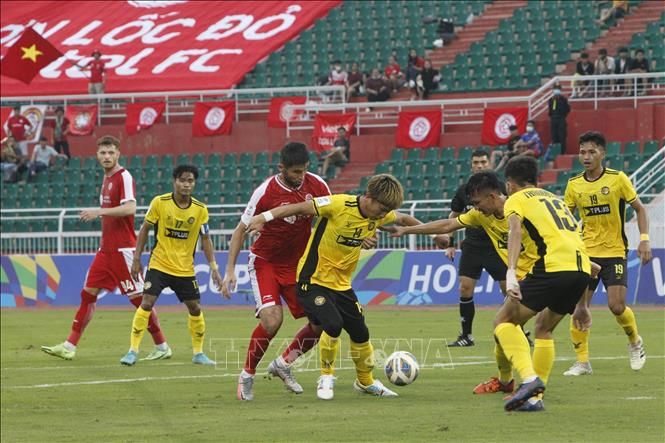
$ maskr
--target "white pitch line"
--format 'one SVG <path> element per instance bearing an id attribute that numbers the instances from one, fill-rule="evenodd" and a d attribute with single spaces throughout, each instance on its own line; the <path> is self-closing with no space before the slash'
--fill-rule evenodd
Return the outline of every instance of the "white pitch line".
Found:
<path id="1" fill-rule="evenodd" d="M 237 376 L 237 372 L 229 373 L 202 375 L 191 375 L 175 376 L 153 377 L 148 376 L 144 377 L 120 379 L 98 380 L 42 384 L 9 386 L 3 385 L 2 389 L 23 389 L 46 388 L 53 388 L 70 386 L 91 385 L 98 385 L 120 383 L 128 383 L 148 381 L 163 381 L 185 379 L 197 379 L 218 378 L 233 377 Z M 476 361 L 456 363 L 439 363 L 431 365 L 422 365 L 420 369 L 433 369 L 458 366 L 491 365 L 497 363 L 493 360 L 487 360 L 483 361 Z M 626 356 L 606 356 L 602 357 L 595 357 L 594 360 L 617 360 L 626 359 Z M 311 369 L 296 369 L 297 372 L 312 372 L 319 371 L 318 367 Z M 557 361 L 571 361 L 575 360 L 574 358 L 564 357 L 554 359 Z M 665 355 L 657 355 L 655 356 L 648 356 L 648 359 L 664 359 Z M 355 369 L 352 367 L 342 367 L 335 369 L 339 371 Z M 629 399 L 648 399 L 646 398 L 626 398 Z"/>

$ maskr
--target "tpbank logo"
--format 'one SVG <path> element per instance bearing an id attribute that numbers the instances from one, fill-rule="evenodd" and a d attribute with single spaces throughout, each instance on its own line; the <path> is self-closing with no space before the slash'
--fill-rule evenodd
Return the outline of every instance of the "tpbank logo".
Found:
<path id="1" fill-rule="evenodd" d="M 0 306 L 3 308 L 7 307 L 36 306 L 50 304 L 50 301 L 55 300 L 61 277 L 60 272 L 50 256 L 44 255 L 29 256 L 25 255 L 2 256 L 2 263 L 0 280 L 1 286 Z"/>

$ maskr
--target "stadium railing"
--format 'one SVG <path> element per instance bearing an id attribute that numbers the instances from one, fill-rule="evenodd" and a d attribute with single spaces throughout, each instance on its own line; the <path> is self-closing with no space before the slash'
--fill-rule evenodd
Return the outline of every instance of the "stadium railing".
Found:
<path id="1" fill-rule="evenodd" d="M 101 236 L 101 231 L 66 231 L 64 227 L 66 219 L 79 219 L 78 213 L 84 208 L 30 208 L 26 209 L 0 209 L 0 224 L 11 221 L 35 221 L 58 220 L 58 230 L 50 232 L 8 232 L 4 230 L 0 233 L 1 247 L 0 253 L 4 255 L 15 254 L 63 254 L 68 253 L 77 254 L 92 253 L 98 249 Z M 411 236 L 400 238 L 390 238 L 387 233 L 381 233 L 378 248 L 387 249 L 425 250 L 435 248 L 433 241 L 429 236 Z M 400 210 L 417 218 L 423 212 L 440 214 L 444 217 L 450 204 L 450 200 L 418 200 L 416 201 L 406 201 Z M 234 221 L 239 219 L 246 205 L 242 204 L 216 204 L 208 206 L 211 226 L 223 226 L 225 218 L 232 217 Z M 216 250 L 228 250 L 233 229 L 210 229 L 211 239 Z M 148 209 L 146 205 L 137 208 L 136 219 L 142 221 Z M 252 239 L 246 238 L 242 249 L 249 249 Z M 148 245 L 152 244 L 153 234 L 151 230 Z M 461 231 L 456 239 L 458 245 L 461 238 Z"/>
<path id="2" fill-rule="evenodd" d="M 652 156 L 630 176 L 631 181 L 632 181 L 638 194 L 648 193 L 653 187 L 665 181 L 665 145 L 661 149 Z"/>
<path id="3" fill-rule="evenodd" d="M 267 114 L 269 110 L 270 99 L 274 97 L 289 96 L 305 96 L 308 100 L 324 100 L 329 103 L 342 102 L 346 101 L 345 87 L 339 84 L 331 86 L 309 86 L 274 88 L 236 89 L 190 91 L 156 92 L 110 93 L 91 96 L 87 94 L 75 95 L 70 95 L 14 97 L 3 96 L 0 101 L 3 107 L 18 104 L 25 105 L 39 104 L 53 106 L 60 106 L 90 104 L 98 104 L 97 124 L 100 125 L 109 120 L 126 118 L 126 104 L 130 103 L 150 101 L 165 101 L 164 119 L 167 124 L 175 117 L 193 117 L 195 103 L 202 101 L 222 101 L 231 100 L 236 102 L 236 121 L 244 114 Z"/>
<path id="4" fill-rule="evenodd" d="M 303 117 L 296 121 L 287 122 L 286 131 L 287 136 L 291 136 L 291 131 L 308 131 L 314 128 L 314 115 L 320 112 L 356 112 L 356 134 L 360 136 L 362 128 L 374 128 L 397 127 L 398 112 L 405 110 L 415 110 L 419 108 L 433 109 L 439 107 L 442 111 L 442 132 L 448 126 L 482 124 L 484 110 L 493 105 L 528 106 L 530 118 L 535 118 L 547 111 L 547 101 L 552 95 L 552 86 L 558 82 L 562 85 L 564 94 L 570 95 L 575 87 L 579 88 L 582 81 L 591 83 L 588 96 L 571 98 L 572 102 L 594 102 L 596 108 L 601 101 L 632 101 L 634 107 L 643 100 L 665 99 L 665 71 L 653 73 L 585 76 L 555 76 L 529 95 L 500 97 L 467 98 L 418 101 L 357 102 L 333 103 L 310 103 L 303 105 L 289 105 L 293 112 L 303 111 Z M 647 95 L 639 95 L 640 89 L 635 87 L 640 78 L 646 82 Z M 630 95 L 604 96 L 608 91 L 618 94 L 630 93 Z M 611 81 L 615 82 L 608 90 L 603 82 Z M 367 111 L 368 106 L 372 111 Z"/>

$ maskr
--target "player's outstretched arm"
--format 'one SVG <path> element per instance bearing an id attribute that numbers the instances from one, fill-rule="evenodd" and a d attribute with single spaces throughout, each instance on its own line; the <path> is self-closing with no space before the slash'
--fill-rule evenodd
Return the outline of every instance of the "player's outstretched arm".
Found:
<path id="1" fill-rule="evenodd" d="M 639 198 L 638 198 L 629 205 L 635 210 L 637 217 L 638 227 L 640 234 L 640 242 L 637 249 L 638 256 L 640 257 L 643 265 L 650 261 L 652 257 L 652 253 L 650 245 L 649 236 L 648 216 L 646 209 L 641 202 Z"/>
<path id="2" fill-rule="evenodd" d="M 442 219 L 423 224 L 421 224 L 402 226 L 397 226 L 391 229 L 392 232 L 391 237 L 399 237 L 408 234 L 447 234 L 459 229 L 464 228 L 457 219 Z M 414 218 L 409 216 L 412 220 Z"/>
<path id="3" fill-rule="evenodd" d="M 214 248 L 210 236 L 209 232 L 208 232 L 201 235 L 201 242 L 202 248 L 210 267 L 211 276 L 217 290 L 220 290 L 222 286 L 222 279 L 219 272 L 218 265 L 215 259 L 214 252 Z M 227 297 L 224 293 L 223 296 L 230 299 L 230 295 Z M 207 230 L 207 224 L 206 226 L 206 232 Z"/>
<path id="4" fill-rule="evenodd" d="M 133 215 L 136 213 L 136 201 L 128 201 L 118 207 L 88 209 L 81 211 L 79 215 L 82 221 L 91 221 L 101 216 L 122 217 Z"/>
<path id="5" fill-rule="evenodd" d="M 407 227 L 424 226 L 421 221 L 409 215 L 398 212 L 396 213 L 397 217 L 395 223 L 400 226 Z M 437 247 L 441 249 L 445 249 L 450 243 L 450 237 L 445 233 L 430 233 L 433 235 L 433 239 Z"/>
<path id="6" fill-rule="evenodd" d="M 304 202 L 280 206 L 264 212 L 253 217 L 246 229 L 246 233 L 253 235 L 261 231 L 265 223 L 277 218 L 284 218 L 297 215 L 310 216 L 315 216 L 317 213 L 313 201 L 306 201 Z"/>
<path id="7" fill-rule="evenodd" d="M 516 275 L 516 270 L 520 252 L 521 250 L 521 241 L 522 231 L 521 220 L 519 216 L 515 214 L 509 215 L 508 223 L 509 223 L 508 246 L 508 270 L 506 276 L 506 294 L 514 299 L 521 300 L 521 295 L 519 286 Z"/>
<path id="8" fill-rule="evenodd" d="M 228 254 L 228 259 L 224 277 L 223 278 L 221 290 L 224 297 L 229 298 L 234 290 L 237 283 L 237 278 L 235 274 L 235 266 L 237 262 L 237 258 L 242 247 L 245 238 L 247 227 L 242 221 L 240 221 L 234 231 L 230 242 Z"/>
<path id="9" fill-rule="evenodd" d="M 131 275 L 134 280 L 138 280 L 138 276 L 143 274 L 143 271 L 140 259 L 143 251 L 147 242 L 150 228 L 151 229 L 152 225 L 146 222 L 144 222 L 141 227 L 141 228 L 137 237 L 137 243 L 132 263 L 131 270 Z"/>

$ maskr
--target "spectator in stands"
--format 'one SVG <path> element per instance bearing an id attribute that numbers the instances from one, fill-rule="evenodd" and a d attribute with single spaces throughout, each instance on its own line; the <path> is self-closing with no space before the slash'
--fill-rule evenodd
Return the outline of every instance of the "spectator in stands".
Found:
<path id="1" fill-rule="evenodd" d="M 336 59 L 333 63 L 333 68 L 328 76 L 328 80 L 327 85 L 346 85 L 348 78 L 347 72 L 343 70 L 341 61 Z"/>
<path id="2" fill-rule="evenodd" d="M 28 141 L 26 138 L 27 133 L 33 129 L 31 122 L 21 114 L 21 107 L 17 104 L 13 109 L 13 114 L 7 121 L 8 134 L 12 136 L 15 141 L 16 146 L 19 148 L 22 156 L 27 157 L 28 155 Z"/>
<path id="3" fill-rule="evenodd" d="M 405 76 L 397 62 L 395 57 L 391 55 L 388 59 L 388 64 L 385 69 L 385 75 L 393 93 L 395 93 L 404 85 L 405 81 Z"/>
<path id="4" fill-rule="evenodd" d="M 576 66 L 576 75 L 581 76 L 594 75 L 594 65 L 590 62 L 588 53 L 584 52 L 580 54 L 580 58 Z M 590 82 L 586 81 L 582 81 L 576 80 L 575 83 L 576 90 L 574 87 L 573 96 L 582 97 L 586 95 L 590 86 Z"/>
<path id="5" fill-rule="evenodd" d="M 506 151 L 502 151 L 498 149 L 493 151 L 490 158 L 492 167 L 495 171 L 499 171 L 500 169 L 504 167 L 508 160 L 518 154 L 517 153 L 515 147 L 516 143 L 520 141 L 521 137 L 519 133 L 518 127 L 516 125 L 512 125 L 509 127 L 510 133 L 510 138 L 508 142 Z M 500 159 L 499 163 L 497 165 L 497 159 Z"/>
<path id="6" fill-rule="evenodd" d="M 601 10 L 600 18 L 595 22 L 599 25 L 602 25 L 612 18 L 617 19 L 623 18 L 628 12 L 629 5 L 627 0 L 613 0 L 611 8 Z"/>
<path id="7" fill-rule="evenodd" d="M 58 153 L 62 153 L 66 155 L 68 159 L 71 158 L 69 148 L 67 137 L 69 130 L 70 121 L 64 116 L 64 107 L 58 106 L 55 111 L 56 116 L 53 122 L 54 134 L 54 148 Z"/>
<path id="8" fill-rule="evenodd" d="M 47 137 L 40 137 L 40 141 L 34 148 L 30 164 L 29 166 L 28 181 L 31 181 L 35 177 L 37 173 L 46 170 L 51 165 L 53 158 L 58 157 L 67 158 L 67 156 L 63 154 L 59 154 L 53 147 L 47 145 Z"/>
<path id="9" fill-rule="evenodd" d="M 341 167 L 348 163 L 350 159 L 350 143 L 346 135 L 346 129 L 343 127 L 339 127 L 337 131 L 338 135 L 333 144 L 333 150 L 323 153 L 324 162 L 323 162 L 321 175 L 325 177 L 328 169 L 331 163 L 336 167 Z"/>
<path id="10" fill-rule="evenodd" d="M 535 128 L 535 122 L 532 120 L 528 120 L 526 127 L 526 132 L 521 136 L 520 140 L 515 143 L 515 148 L 518 155 L 529 155 L 538 158 L 543 152 L 543 145 L 538 133 Z"/>
<path id="11" fill-rule="evenodd" d="M 359 71 L 359 66 L 357 62 L 353 62 L 351 66 L 351 70 L 348 75 L 346 87 L 346 92 L 347 102 L 350 101 L 351 97 L 362 94 L 363 92 L 363 73 Z"/>
<path id="12" fill-rule="evenodd" d="M 16 145 L 15 141 L 11 135 L 2 140 L 2 147 L 0 161 L 0 165 L 2 173 L 2 179 L 4 183 L 14 183 L 18 181 L 20 174 L 27 169 L 26 164 L 27 159 L 21 155 L 21 151 Z"/>
<path id="13" fill-rule="evenodd" d="M 613 57 L 607 55 L 607 50 L 603 48 L 598 51 L 598 58 L 595 63 L 594 68 L 595 75 L 608 75 L 613 73 L 615 69 L 615 61 Z M 598 80 L 598 85 L 599 95 L 603 96 L 610 95 L 611 91 L 611 80 Z"/>
<path id="14" fill-rule="evenodd" d="M 420 99 L 425 99 L 429 97 L 430 92 L 438 88 L 438 83 L 440 79 L 439 71 L 433 68 L 432 65 L 431 60 L 427 59 L 425 61 L 424 68 L 416 79 L 416 93 Z"/>
<path id="15" fill-rule="evenodd" d="M 90 95 L 99 94 L 104 94 L 105 90 L 105 62 L 101 60 L 101 54 L 99 50 L 94 50 L 91 55 L 94 58 L 84 66 L 79 68 L 85 71 L 90 71 L 89 83 L 88 90 Z"/>
<path id="16" fill-rule="evenodd" d="M 381 76 L 380 72 L 378 68 L 374 68 L 371 72 L 371 75 L 369 79 L 367 79 L 365 88 L 366 90 L 368 102 L 382 102 L 388 100 L 389 96 L 389 90 L 388 86 L 385 81 Z"/>
<path id="17" fill-rule="evenodd" d="M 553 85 L 552 97 L 548 101 L 548 114 L 550 118 L 552 143 L 559 143 L 561 147 L 561 153 L 565 155 L 566 151 L 567 123 L 566 119 L 571 110 L 566 97 L 562 95 L 561 86 L 558 82 Z"/>
<path id="18" fill-rule="evenodd" d="M 635 52 L 635 58 L 631 60 L 629 67 L 629 73 L 649 73 L 649 64 L 648 60 L 644 56 L 644 49 L 637 49 Z M 645 95 L 646 93 L 645 85 L 647 80 L 642 78 L 643 79 L 637 79 L 638 91 L 638 95 Z"/>
<path id="19" fill-rule="evenodd" d="M 425 63 L 424 59 L 418 56 L 415 48 L 410 48 L 407 63 L 406 75 L 406 79 L 409 84 L 409 88 L 415 89 L 415 82 L 417 77 L 422 71 L 424 67 Z"/>
<path id="20" fill-rule="evenodd" d="M 632 63 L 632 59 L 629 57 L 629 53 L 628 48 L 624 47 L 619 48 L 619 59 L 615 61 L 615 65 L 614 74 L 624 74 L 629 73 L 630 65 Z M 621 79 L 614 82 L 620 94 L 623 93 L 624 95 L 629 93 L 629 83 L 625 80 Z"/>

